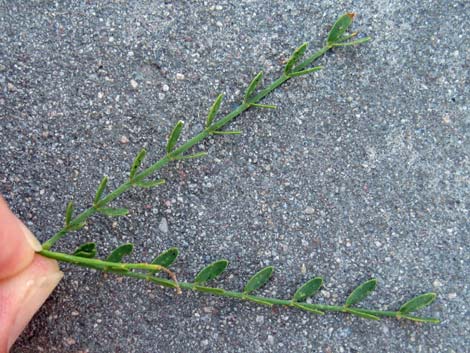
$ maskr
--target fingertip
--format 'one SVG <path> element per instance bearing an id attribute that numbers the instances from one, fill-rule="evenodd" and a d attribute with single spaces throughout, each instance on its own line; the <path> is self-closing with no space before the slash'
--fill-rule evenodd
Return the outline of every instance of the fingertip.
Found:
<path id="1" fill-rule="evenodd" d="M 40 249 L 40 245 L 38 241 L 21 221 L 12 213 L 4 199 L 0 195 L 0 279 L 9 277 L 19 272 L 28 266 L 33 259 L 36 249 Z"/>

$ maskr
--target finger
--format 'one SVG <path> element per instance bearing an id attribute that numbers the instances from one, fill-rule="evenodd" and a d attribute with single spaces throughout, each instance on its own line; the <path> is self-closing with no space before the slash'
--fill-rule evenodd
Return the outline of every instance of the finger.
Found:
<path id="1" fill-rule="evenodd" d="M 19 272 L 28 266 L 33 259 L 34 252 L 41 250 L 41 246 L 39 242 L 23 223 L 11 212 L 3 198 L 0 195 L 0 279 L 9 277 Z"/>
<path id="2" fill-rule="evenodd" d="M 45 301 L 61 279 L 63 274 L 59 269 L 56 261 L 38 255 L 34 255 L 33 260 L 29 266 L 15 276 L 0 280 L 0 329 L 0 353 L 6 353 L 11 347 L 35 313 Z"/>

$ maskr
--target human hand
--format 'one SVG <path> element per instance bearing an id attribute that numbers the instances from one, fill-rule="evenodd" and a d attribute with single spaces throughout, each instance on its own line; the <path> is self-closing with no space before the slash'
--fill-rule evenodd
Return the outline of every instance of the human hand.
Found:
<path id="1" fill-rule="evenodd" d="M 0 195 L 0 353 L 7 353 L 22 331 L 59 282 L 63 275 L 55 260 L 48 259 L 34 253 L 42 248 L 40 243 L 28 229 L 10 210 L 4 199 Z"/>

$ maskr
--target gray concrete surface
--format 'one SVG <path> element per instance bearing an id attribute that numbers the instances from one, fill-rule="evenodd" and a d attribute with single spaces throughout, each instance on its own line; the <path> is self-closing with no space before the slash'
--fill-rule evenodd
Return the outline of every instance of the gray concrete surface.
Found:
<path id="1" fill-rule="evenodd" d="M 250 274 L 265 265 L 274 265 L 277 273 L 263 293 L 284 297 L 291 296 L 297 286 L 312 276 L 323 275 L 326 286 L 316 300 L 340 304 L 350 290 L 369 277 L 379 278 L 378 290 L 363 305 L 394 309 L 411 295 L 436 290 L 439 300 L 424 312 L 442 319 L 441 325 L 423 325 L 391 320 L 372 322 L 339 315 L 315 316 L 294 310 L 272 309 L 208 296 L 184 293 L 181 297 L 151 285 L 63 265 L 66 276 L 16 344 L 11 352 L 101 352 L 469 352 L 469 283 L 469 47 L 468 25 L 469 1 L 298 1 L 2 1 L 0 7 L 0 191 L 41 240 L 47 239 L 61 225 L 64 206 L 72 197 L 81 208 L 88 206 L 102 174 L 110 175 L 112 186 L 124 180 L 133 156 L 144 145 L 153 160 L 161 156 L 168 130 L 179 118 L 187 121 L 186 138 L 201 128 L 208 107 L 219 92 L 226 93 L 225 112 L 238 103 L 253 74 L 264 68 L 268 81 L 278 76 L 282 62 L 298 44 L 308 40 L 317 49 L 337 15 L 347 11 L 358 12 L 355 28 L 375 38 L 366 46 L 336 50 L 323 59 L 325 71 L 287 84 L 265 101 L 280 106 L 276 111 L 250 111 L 232 125 L 244 132 L 242 136 L 213 138 L 200 146 L 211 155 L 206 159 L 169 166 L 160 175 L 171 182 L 155 191 L 126 193 L 115 205 L 130 207 L 131 215 L 114 221 L 94 216 L 87 229 L 63 241 L 58 248 L 69 251 L 84 241 L 97 240 L 102 254 L 121 243 L 131 241 L 137 246 L 132 260 L 147 260 L 169 246 L 178 246 L 182 253 L 174 268 L 181 279 L 191 279 L 201 266 L 219 258 L 230 259 L 229 269 L 220 281 L 226 288 L 240 289 Z"/>

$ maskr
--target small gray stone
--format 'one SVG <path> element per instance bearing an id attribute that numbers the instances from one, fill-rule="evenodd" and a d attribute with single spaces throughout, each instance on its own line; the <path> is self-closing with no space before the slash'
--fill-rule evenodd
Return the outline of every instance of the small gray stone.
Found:
<path id="1" fill-rule="evenodd" d="M 164 217 L 163 216 L 159 224 L 159 230 L 164 233 L 167 233 L 169 229 L 168 230 L 168 226 L 167 219 Z"/>
<path id="2" fill-rule="evenodd" d="M 137 89 L 138 88 L 138 84 L 137 81 L 136 81 L 133 79 L 131 79 L 130 82 L 131 86 L 133 89 Z"/>
<path id="3" fill-rule="evenodd" d="M 305 214 L 312 215 L 315 213 L 315 209 L 312 207 L 308 206 L 304 211 Z"/>

